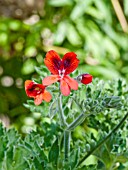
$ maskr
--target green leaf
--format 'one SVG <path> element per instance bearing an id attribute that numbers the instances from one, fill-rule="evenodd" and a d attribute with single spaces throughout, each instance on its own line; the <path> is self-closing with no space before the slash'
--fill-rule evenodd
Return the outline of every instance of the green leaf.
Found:
<path id="1" fill-rule="evenodd" d="M 124 0 L 124 9 L 125 15 L 127 15 L 128 17 L 128 1 L 126 0 Z"/>
<path id="2" fill-rule="evenodd" d="M 62 1 L 54 0 L 48 0 L 48 2 L 51 6 L 58 7 L 69 5 L 72 5 L 73 1 L 71 0 L 60 0 Z"/>
<path id="3" fill-rule="evenodd" d="M 18 133 L 15 129 L 9 129 L 6 134 L 7 135 L 8 143 L 9 146 L 14 145 L 18 143 L 20 139 L 20 135 Z"/>
<path id="4" fill-rule="evenodd" d="M 79 0 L 78 2 L 73 9 L 70 16 L 71 20 L 75 20 L 82 16 L 83 16 L 83 15 L 88 7 L 92 2 L 92 0 L 88 0 L 84 1 L 83 0 Z"/>
<path id="5" fill-rule="evenodd" d="M 49 73 L 47 68 L 43 65 L 39 67 L 36 67 L 35 65 L 35 69 L 38 74 L 43 77 L 46 77 L 48 74 Z"/>
<path id="6" fill-rule="evenodd" d="M 25 50 L 25 56 L 30 57 L 35 56 L 37 54 L 36 47 L 31 45 L 32 46 L 27 47 Z"/>
<path id="7" fill-rule="evenodd" d="M 29 59 L 24 62 L 21 72 L 22 70 L 22 74 L 26 75 L 29 74 L 33 73 L 35 70 L 36 63 L 33 59 Z"/>
<path id="8" fill-rule="evenodd" d="M 125 152 L 121 154 L 120 153 L 117 157 L 117 161 L 124 163 L 126 163 L 128 159 L 128 151 L 126 152 Z"/>
<path id="9" fill-rule="evenodd" d="M 98 149 L 94 152 L 94 155 L 96 155 L 98 159 L 102 161 L 104 164 L 107 170 L 108 169 L 116 167 L 116 163 L 118 162 L 122 163 L 126 163 L 128 158 L 128 152 L 126 148 L 126 139 L 124 139 L 119 135 L 123 132 L 119 131 L 118 132 L 112 135 L 106 143 L 105 143 Z"/>
<path id="10" fill-rule="evenodd" d="M 90 6 L 87 10 L 86 12 L 87 14 L 92 16 L 93 17 L 99 19 L 97 20 L 102 20 L 104 17 L 103 13 L 102 13 L 97 9 L 94 7 Z M 100 16 L 100 17 L 99 18 L 99 16 Z"/>
<path id="11" fill-rule="evenodd" d="M 120 108 L 122 106 L 121 99 L 119 96 L 106 96 L 108 97 L 104 97 L 106 98 L 104 99 L 102 104 L 106 107 L 111 108 Z"/>
<path id="12" fill-rule="evenodd" d="M 113 69 L 112 67 L 108 67 L 106 68 L 102 66 L 98 65 L 100 66 L 91 66 L 83 64 L 81 65 L 79 65 L 79 70 L 82 72 L 88 72 L 95 76 L 98 75 L 99 76 L 103 76 L 105 80 L 106 79 L 111 79 L 115 78 L 115 79 L 120 77 L 120 75 L 117 70 Z"/>
<path id="13" fill-rule="evenodd" d="M 67 21 L 64 21 L 60 22 L 57 28 L 57 30 L 54 36 L 54 42 L 57 46 L 58 45 L 62 44 L 66 37 L 67 29 L 68 31 L 68 26 Z"/>
<path id="14" fill-rule="evenodd" d="M 6 140 L 5 136 L 0 136 L 0 169 L 2 170 L 4 157 L 7 149 L 7 138 Z"/>
<path id="15" fill-rule="evenodd" d="M 0 45 L 2 46 L 6 46 L 8 41 L 8 34 L 5 32 L 0 32 Z"/>
<path id="16" fill-rule="evenodd" d="M 3 134 L 4 136 L 5 130 L 5 128 L 4 128 L 2 123 L 0 121 L 0 138 Z"/>
<path id="17" fill-rule="evenodd" d="M 49 157 L 49 161 L 52 162 L 54 162 L 56 166 L 57 164 L 57 162 L 59 154 L 59 148 L 58 137 L 53 144 L 49 152 L 49 156 L 47 157 Z"/>
<path id="18" fill-rule="evenodd" d="M 106 8 L 106 3 L 103 1 L 94 1 L 95 4 L 97 8 L 100 13 L 99 16 L 99 20 L 102 15 L 103 19 L 104 19 L 108 22 L 111 22 L 112 18 L 111 16 L 111 12 L 109 7 Z M 107 16 L 107 17 L 106 18 L 106 16 Z"/>
<path id="19" fill-rule="evenodd" d="M 65 164 L 64 169 L 71 170 L 71 169 L 75 169 L 77 165 L 79 160 L 79 155 L 80 157 L 79 153 L 80 155 L 80 150 L 81 149 L 77 148 L 73 150 L 70 155 L 68 159 L 68 162 L 65 162 Z"/>
<path id="20" fill-rule="evenodd" d="M 44 138 L 40 136 L 40 135 L 33 131 L 34 132 L 32 132 L 25 137 L 25 143 L 26 147 L 27 147 L 31 150 L 33 150 L 33 154 L 35 158 L 36 157 L 40 163 L 40 165 L 43 161 L 44 163 L 47 162 L 47 158 L 42 148 L 42 147 L 44 143 Z M 37 163 L 37 160 L 36 161 Z"/>
<path id="21" fill-rule="evenodd" d="M 72 24 L 68 23 L 67 26 L 68 27 L 67 34 L 67 38 L 70 43 L 74 46 L 77 46 L 82 44 L 82 42 L 79 34 L 78 33 L 76 29 Z"/>
<path id="22" fill-rule="evenodd" d="M 19 31 L 17 30 L 21 29 L 21 22 L 18 20 L 12 20 L 9 24 L 9 28 L 14 31 Z"/>
<path id="23" fill-rule="evenodd" d="M 33 100 L 27 100 L 27 105 L 25 102 L 24 106 L 29 109 L 30 109 L 31 112 L 38 112 L 42 114 L 44 116 L 45 116 L 49 113 L 48 112 L 49 103 L 43 102 L 42 100 L 42 104 L 38 106 L 35 105 Z M 42 111 L 43 108 L 43 113 Z"/>
<path id="24" fill-rule="evenodd" d="M 49 115 L 51 119 L 54 117 L 58 110 L 57 105 L 57 100 L 55 99 L 51 104 L 49 108 Z"/>
<path id="25" fill-rule="evenodd" d="M 24 147 L 20 145 L 21 146 L 17 146 L 9 148 L 8 149 L 6 153 L 6 157 L 4 159 L 3 164 L 3 168 L 2 170 L 8 169 L 11 170 L 24 170 L 25 168 L 29 168 L 29 166 L 26 160 L 31 156 L 29 155 L 31 155 L 29 151 L 24 148 Z M 27 158 L 25 161 L 25 157 Z"/>

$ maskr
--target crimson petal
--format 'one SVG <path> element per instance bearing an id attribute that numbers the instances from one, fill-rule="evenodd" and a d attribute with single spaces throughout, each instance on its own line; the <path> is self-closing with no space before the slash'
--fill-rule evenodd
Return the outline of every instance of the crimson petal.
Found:
<path id="1" fill-rule="evenodd" d="M 79 61 L 76 56 L 78 56 L 73 52 L 69 52 L 65 54 L 62 60 L 64 69 L 65 69 L 65 75 L 70 74 L 72 72 L 78 67 Z"/>
<path id="2" fill-rule="evenodd" d="M 47 67 L 51 73 L 55 75 L 55 74 L 59 74 L 58 70 L 60 70 L 62 66 L 62 61 L 60 57 L 54 50 L 51 50 L 47 52 L 46 57 L 44 60 L 44 62 Z"/>

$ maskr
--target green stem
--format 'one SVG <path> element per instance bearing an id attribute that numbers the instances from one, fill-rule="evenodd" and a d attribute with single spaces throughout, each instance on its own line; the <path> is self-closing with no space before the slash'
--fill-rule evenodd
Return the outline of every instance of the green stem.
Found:
<path id="1" fill-rule="evenodd" d="M 104 138 L 96 147 L 88 152 L 88 154 L 81 159 L 78 164 L 77 167 L 82 163 L 83 163 L 83 160 L 84 162 L 86 158 L 87 158 L 99 148 L 100 148 L 102 144 L 103 144 L 109 139 L 111 135 L 117 131 L 119 129 L 126 119 L 128 115 L 128 112 L 122 119 L 118 125 Z"/>
<path id="2" fill-rule="evenodd" d="M 60 115 L 59 113 L 60 117 L 60 118 L 62 125 L 62 126 L 67 127 L 68 126 L 66 122 L 65 117 L 62 106 L 62 97 L 61 93 L 58 99 L 58 106 Z"/>
<path id="3" fill-rule="evenodd" d="M 65 160 L 68 160 L 68 158 L 70 150 L 70 138 L 71 132 L 67 130 L 65 130 L 65 128 L 68 128 L 68 125 L 66 121 L 62 106 L 62 96 L 61 93 L 58 99 L 58 104 L 60 119 L 61 123 L 64 128 L 64 155 Z"/>
<path id="4" fill-rule="evenodd" d="M 64 148 L 65 160 L 68 160 L 69 153 L 70 149 L 70 139 L 71 131 L 69 131 L 65 130 L 64 133 Z"/>
<path id="5" fill-rule="evenodd" d="M 68 127 L 66 130 L 70 130 L 70 131 L 74 130 L 74 128 L 81 124 L 85 119 L 87 116 L 85 114 L 81 113 Z"/>
<path id="6" fill-rule="evenodd" d="M 79 108 L 81 112 L 81 114 L 70 124 L 66 130 L 70 130 L 71 131 L 75 129 L 73 128 L 75 128 L 83 122 L 87 117 L 91 115 L 91 114 L 86 115 L 83 110 L 79 104 L 78 102 L 77 104 L 77 101 L 73 98 L 72 98 L 74 102 L 75 102 Z"/>

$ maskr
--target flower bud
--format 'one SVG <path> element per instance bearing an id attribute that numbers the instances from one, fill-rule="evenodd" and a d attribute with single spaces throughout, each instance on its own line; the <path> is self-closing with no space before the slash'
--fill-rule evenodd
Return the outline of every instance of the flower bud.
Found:
<path id="1" fill-rule="evenodd" d="M 83 74 L 82 74 L 77 77 L 77 80 L 82 83 L 84 84 L 88 84 L 92 82 L 93 76 L 87 73 Z"/>

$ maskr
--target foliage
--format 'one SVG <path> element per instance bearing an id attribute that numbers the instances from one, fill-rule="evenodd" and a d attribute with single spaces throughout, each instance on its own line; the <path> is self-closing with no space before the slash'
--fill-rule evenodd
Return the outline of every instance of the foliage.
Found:
<path id="1" fill-rule="evenodd" d="M 45 111 L 41 112 L 42 116 L 42 123 L 37 126 L 36 130 L 29 133 L 23 138 L 18 133 L 15 129 L 5 129 L 1 124 L 0 129 L 0 139 L 1 143 L 0 156 L 0 169 L 4 170 L 9 168 L 9 170 L 14 169 L 26 170 L 47 169 L 45 170 L 62 169 L 74 170 L 91 169 L 121 169 L 119 168 L 127 169 L 128 167 L 127 163 L 128 155 L 127 139 L 128 135 L 127 126 L 127 106 L 128 94 L 125 82 L 121 80 L 115 81 L 110 81 L 107 83 L 105 83 L 96 78 L 90 86 L 81 85 L 79 90 L 67 97 L 63 98 L 64 115 L 69 126 L 66 130 L 67 132 L 71 132 L 70 150 L 68 154 L 68 158 L 69 159 L 65 160 L 64 153 L 64 148 L 63 143 L 65 139 L 63 137 L 64 129 L 59 117 L 60 111 L 58 106 L 56 111 L 53 115 L 54 109 L 51 109 L 56 102 L 56 98 L 53 99 L 53 102 L 49 103 L 52 106 L 48 107 L 49 113 Z M 33 102 L 28 101 L 28 104 L 24 105 L 32 109 Z M 47 107 L 47 104 L 43 102 L 40 106 L 43 111 L 43 108 Z M 81 114 L 83 114 L 83 117 L 77 121 Z M 39 106 L 35 106 L 37 110 Z"/>
<path id="2" fill-rule="evenodd" d="M 37 77 L 34 67 L 37 66 L 42 65 L 45 52 L 50 49 L 55 49 L 58 53 L 63 54 L 68 51 L 72 51 L 76 52 L 81 62 L 79 66 L 80 71 L 88 72 L 94 76 L 103 78 L 104 79 L 112 79 L 118 77 L 123 77 L 127 79 L 128 72 L 127 65 L 127 55 L 128 51 L 127 49 L 128 37 L 127 33 L 123 33 L 119 22 L 117 19 L 112 6 L 111 1 L 102 1 L 88 0 L 84 1 L 80 0 L 63 0 L 59 1 L 55 0 L 44 1 L 43 13 L 42 15 L 38 13 L 31 16 L 38 18 L 33 21 L 35 22 L 29 22 L 32 20 L 20 20 L 13 18 L 0 17 L 0 24 L 0 78 L 1 82 L 0 87 L 0 113 L 5 114 L 14 122 L 17 128 L 24 124 L 21 120 L 25 119 L 29 111 L 24 108 L 21 104 L 27 100 L 23 88 L 24 81 L 32 76 L 33 77 Z M 126 17 L 127 15 L 128 2 L 124 0 L 124 13 Z"/>

